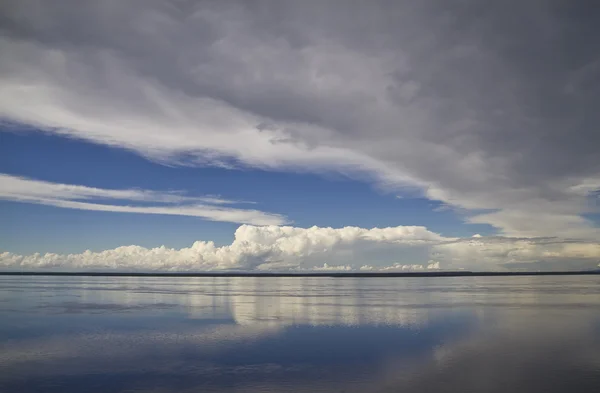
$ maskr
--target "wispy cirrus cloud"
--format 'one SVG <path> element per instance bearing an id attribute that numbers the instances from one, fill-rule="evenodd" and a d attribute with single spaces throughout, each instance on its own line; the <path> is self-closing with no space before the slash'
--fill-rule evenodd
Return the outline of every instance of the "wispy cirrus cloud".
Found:
<path id="1" fill-rule="evenodd" d="M 55 183 L 4 174 L 0 174 L 0 199 L 46 205 L 70 209 L 145 214 L 156 214 L 190 216 L 202 218 L 207 220 L 262 225 L 280 225 L 288 222 L 284 216 L 251 209 L 234 208 L 230 205 L 252 202 L 230 200 L 216 196 L 189 196 L 179 191 L 163 192 L 139 189 L 106 189 L 75 185 Z M 104 203 L 111 200 L 114 203 Z"/>

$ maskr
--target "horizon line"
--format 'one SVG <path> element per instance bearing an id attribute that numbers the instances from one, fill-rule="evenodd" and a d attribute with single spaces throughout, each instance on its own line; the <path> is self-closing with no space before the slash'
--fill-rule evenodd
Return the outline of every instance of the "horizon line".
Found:
<path id="1" fill-rule="evenodd" d="M 526 276 L 595 275 L 600 275 L 600 269 L 595 270 L 571 271 L 534 271 L 494 272 L 460 271 L 428 272 L 374 272 L 370 273 L 366 272 L 304 272 L 300 273 L 256 272 L 101 272 L 97 271 L 87 272 L 66 271 L 62 272 L 26 271 L 0 271 L 0 276 L 78 276 L 83 277 L 87 276 L 124 277 L 287 277 L 316 277 L 347 278 L 374 277 L 383 278 L 406 277 L 466 277 L 489 276 Z"/>

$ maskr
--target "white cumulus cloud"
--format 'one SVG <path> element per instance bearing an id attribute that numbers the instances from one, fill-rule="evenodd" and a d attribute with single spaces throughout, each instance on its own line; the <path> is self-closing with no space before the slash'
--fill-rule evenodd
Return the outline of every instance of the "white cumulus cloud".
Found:
<path id="1" fill-rule="evenodd" d="M 78 254 L 63 255 L 51 253 L 21 256 L 7 252 L 0 254 L 0 267 L 11 269 L 31 269 L 48 268 L 74 270 L 89 269 L 202 271 L 231 269 L 250 270 L 312 269 L 317 266 L 316 270 L 339 269 L 338 265 L 345 261 L 343 269 L 350 268 L 372 256 L 385 251 L 382 262 L 393 258 L 398 259 L 398 254 L 413 248 L 426 248 L 445 239 L 441 236 L 421 227 L 407 226 L 365 229 L 356 227 L 332 228 L 311 227 L 307 228 L 241 225 L 235 232 L 235 239 L 230 245 L 218 247 L 212 242 L 198 241 L 188 248 L 176 249 L 161 247 L 149 249 L 138 246 L 126 246 L 99 252 L 88 251 Z"/>
<path id="2" fill-rule="evenodd" d="M 580 241 L 563 241 L 558 239 L 485 237 L 471 238 L 447 238 L 419 226 L 405 226 L 369 229 L 356 227 L 334 228 L 242 225 L 236 230 L 233 243 L 217 247 L 213 241 L 197 241 L 191 247 L 176 249 L 166 247 L 148 248 L 137 246 L 125 246 L 98 252 L 86 251 L 79 254 L 43 254 L 19 255 L 8 252 L 0 253 L 0 268 L 6 270 L 30 270 L 51 269 L 55 270 L 178 271 L 219 271 L 228 270 L 251 271 L 413 271 L 466 269 L 475 271 L 516 269 L 547 270 L 591 269 L 596 267 L 600 258 L 600 244 Z"/>

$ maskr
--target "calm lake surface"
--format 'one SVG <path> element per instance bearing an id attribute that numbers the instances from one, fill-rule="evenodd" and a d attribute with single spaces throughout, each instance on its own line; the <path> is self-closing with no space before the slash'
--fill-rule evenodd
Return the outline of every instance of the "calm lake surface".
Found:
<path id="1" fill-rule="evenodd" d="M 436 392 L 600 392 L 600 276 L 563 276 L 553 277 L 364 278 L 173 278 L 81 277 L 0 277 L 0 392 Z"/>

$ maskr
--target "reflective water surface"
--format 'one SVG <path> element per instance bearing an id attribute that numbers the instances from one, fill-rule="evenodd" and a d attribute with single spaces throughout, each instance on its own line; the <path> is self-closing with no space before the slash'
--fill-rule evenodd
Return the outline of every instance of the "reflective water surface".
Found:
<path id="1" fill-rule="evenodd" d="M 0 277 L 0 392 L 400 392 L 600 392 L 600 276 L 561 277 L 354 278 L 174 278 L 78 277 Z"/>

